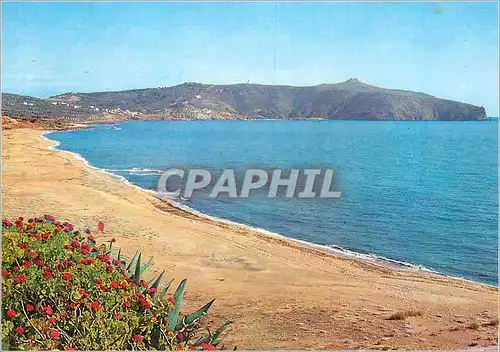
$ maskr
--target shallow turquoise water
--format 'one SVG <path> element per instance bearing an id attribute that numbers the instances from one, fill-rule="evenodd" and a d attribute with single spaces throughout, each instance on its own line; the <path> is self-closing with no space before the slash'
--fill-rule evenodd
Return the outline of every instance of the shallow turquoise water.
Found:
<path id="1" fill-rule="evenodd" d="M 186 204 L 205 213 L 277 232 L 295 238 L 319 244 L 342 246 L 347 249 L 416 264 L 444 273 L 494 285 L 498 284 L 497 265 L 498 196 L 497 183 L 497 122 L 437 122 L 323 121 L 188 121 L 182 122 L 151 121 L 119 123 L 121 130 L 112 129 L 109 125 L 98 125 L 95 129 L 52 133 L 48 137 L 61 143 L 60 148 L 81 154 L 93 166 L 109 170 L 144 188 L 155 189 L 159 170 L 175 167 L 237 168 L 241 170 L 250 167 L 282 168 L 303 167 L 333 167 L 336 171 L 335 188 L 343 192 L 340 199 L 287 200 L 266 198 L 264 192 L 257 192 L 250 200 L 209 199 L 206 193 L 199 193 Z"/>

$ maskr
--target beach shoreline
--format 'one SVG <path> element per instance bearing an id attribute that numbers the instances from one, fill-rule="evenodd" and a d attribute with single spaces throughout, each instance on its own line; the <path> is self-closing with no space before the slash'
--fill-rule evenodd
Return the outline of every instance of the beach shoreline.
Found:
<path id="1" fill-rule="evenodd" d="M 85 157 L 78 153 L 57 148 L 61 145 L 57 140 L 50 139 L 48 135 L 54 132 L 62 132 L 54 130 L 46 130 L 41 135 L 42 138 L 54 144 L 48 149 L 63 151 L 71 154 L 76 158 L 80 160 L 88 167 L 94 169 L 112 177 L 130 187 L 134 187 L 139 190 L 153 195 L 161 201 L 165 202 L 170 206 L 182 212 L 187 216 L 193 216 L 220 224 L 250 231 L 258 232 L 264 235 L 290 242 L 306 249 L 319 251 L 323 254 L 342 257 L 348 259 L 365 261 L 396 270 L 407 270 L 428 272 L 442 277 L 463 280 L 470 283 L 482 285 L 493 288 L 499 288 L 497 286 L 482 282 L 472 280 L 457 276 L 450 275 L 431 269 L 419 264 L 399 260 L 382 256 L 375 253 L 364 253 L 344 248 L 339 245 L 324 245 L 298 239 L 279 233 L 247 224 L 233 221 L 204 213 L 196 209 L 169 199 L 165 199 L 158 195 L 158 193 L 152 190 L 146 189 L 134 184 L 124 177 L 120 175 L 115 174 L 107 169 L 97 167 L 91 164 Z M 102 122 L 101 124 L 114 124 L 114 122 Z M 90 124 L 85 128 L 91 128 L 95 124 Z M 75 128 L 69 128 L 67 131 L 75 130 Z"/>
<path id="2" fill-rule="evenodd" d="M 41 134 L 41 138 L 53 143 L 48 149 L 63 151 L 71 154 L 76 158 L 80 160 L 88 167 L 94 169 L 114 178 L 129 187 L 133 187 L 154 196 L 168 205 L 178 210 L 184 216 L 194 216 L 200 219 L 208 220 L 223 226 L 228 226 L 249 231 L 257 232 L 263 235 L 289 242 L 302 247 L 306 249 L 318 251 L 325 254 L 342 257 L 348 259 L 365 261 L 396 270 L 406 270 L 421 271 L 430 273 L 448 278 L 458 279 L 475 284 L 484 285 L 488 287 L 497 288 L 496 286 L 485 283 L 445 274 L 415 263 L 399 261 L 400 260 L 385 257 L 372 253 L 367 254 L 343 248 L 339 245 L 324 245 L 297 239 L 276 232 L 242 223 L 237 222 L 204 213 L 196 209 L 169 199 L 165 199 L 158 195 L 158 193 L 152 190 L 146 189 L 134 184 L 124 177 L 120 175 L 115 174 L 107 169 L 97 167 L 93 165 L 84 157 L 78 153 L 57 148 L 61 145 L 58 141 L 49 138 L 48 135 L 54 132 L 62 132 L 60 131 L 48 130 Z M 92 124 L 87 127 L 92 129 Z"/>
<path id="3" fill-rule="evenodd" d="M 217 299 L 222 301 L 222 307 L 217 308 L 216 316 L 221 318 L 236 308 L 248 307 L 260 296 L 267 294 L 272 302 L 267 305 L 259 302 L 252 313 L 253 320 L 244 323 L 243 338 L 236 327 L 228 339 L 240 348 L 374 348 L 388 346 L 411 348 L 464 348 L 480 335 L 478 345 L 489 346 L 496 344 L 496 328 L 486 326 L 478 331 L 468 329 L 450 330 L 469 319 L 495 319 L 497 315 L 496 287 L 426 271 L 392 268 L 373 261 L 321 251 L 320 246 L 293 239 L 267 231 L 209 216 L 160 199 L 150 192 L 128 182 L 120 182 L 115 175 L 90 165 L 82 156 L 55 148 L 57 143 L 44 135 L 51 131 L 27 129 L 11 129 L 3 133 L 4 167 L 2 196 L 5 216 L 36 215 L 41 211 L 54 213 L 59 218 L 87 221 L 105 217 L 117 220 L 123 228 L 111 224 L 109 232 L 117 237 L 119 245 L 129 252 L 138 245 L 146 255 L 165 254 L 159 247 L 172 250 L 175 254 L 202 255 L 204 259 L 161 258 L 154 269 L 161 270 L 162 263 L 188 277 L 191 297 L 196 304 L 206 298 L 207 294 L 197 290 L 197 284 L 208 285 Z M 386 317 L 377 325 L 359 318 L 362 309 L 378 319 L 392 311 L 416 307 L 433 314 L 412 318 L 425 336 L 412 332 L 394 333 L 398 328 Z M 295 326 L 278 327 L 276 332 L 263 328 L 284 313 L 291 314 L 285 307 L 294 306 L 302 310 L 293 293 L 303 295 L 307 292 L 313 292 L 313 297 L 307 299 L 306 312 L 292 314 Z M 346 323 L 356 319 L 363 328 L 356 341 L 349 329 L 334 327 L 331 320 L 345 304 L 349 307 L 340 320 Z M 314 336 L 303 337 L 299 319 L 319 314 L 325 318 Z M 162 225 L 181 233 L 186 229 L 202 232 L 183 240 L 161 232 Z M 115 207 L 114 213 L 89 209 L 98 204 L 100 198 Z M 141 228 L 155 234 L 144 244 L 130 233 L 141 233 Z M 128 216 L 139 220 L 143 216 L 151 220 L 151 226 L 134 226 Z M 34 147 L 38 167 L 31 169 L 25 165 Z M 97 190 L 98 196 L 89 200 L 83 200 L 84 190 Z M 465 303 L 466 319 L 450 318 L 459 315 L 460 306 L 457 302 Z M 274 291 L 269 294 L 264 290 L 275 284 L 291 292 Z M 382 291 L 383 299 L 369 299 L 373 289 Z M 450 326 L 448 331 L 442 330 L 443 317 L 448 316 Z M 299 287 L 289 287 L 287 280 L 296 280 Z M 60 201 L 57 196 L 62 189 L 67 191 Z M 235 323 L 245 321 L 244 316 L 236 316 Z M 334 296 L 335 309 L 327 306 Z M 342 283 L 340 289 L 334 280 L 339 277 Z M 205 246 L 196 245 L 196 239 L 205 242 Z M 52 164 L 53 171 L 46 168 L 45 163 Z M 49 183 L 59 178 L 61 185 Z M 335 295 L 336 289 L 341 293 L 342 299 Z M 460 330 L 460 339 L 452 335 Z M 41 186 L 56 188 L 48 191 Z M 418 292 L 426 297 L 415 297 Z M 283 263 L 273 257 L 285 259 Z M 342 340 L 331 343 L 332 338 Z M 248 285 L 260 285 L 257 289 Z M 29 145 L 20 140 L 29 140 Z"/>

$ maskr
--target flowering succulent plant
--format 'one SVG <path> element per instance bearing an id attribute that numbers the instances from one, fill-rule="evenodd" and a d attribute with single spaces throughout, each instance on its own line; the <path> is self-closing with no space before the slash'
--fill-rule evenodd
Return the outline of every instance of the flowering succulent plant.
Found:
<path id="1" fill-rule="evenodd" d="M 182 280 L 173 294 L 167 292 L 172 281 L 160 289 L 160 284 L 164 273 L 148 282 L 142 280 L 142 274 L 151 265 L 151 261 L 141 265 L 141 254 L 137 253 L 129 262 L 122 258 L 120 251 L 112 248 L 113 240 L 109 244 L 98 247 L 90 229 L 83 232 L 75 231 L 70 223 L 56 221 L 50 214 L 43 217 L 25 220 L 20 218 L 13 222 L 4 218 L 2 222 L 3 237 L 2 246 L 2 343 L 4 349 L 65 350 L 187 350 L 213 350 L 219 345 L 221 335 L 230 323 L 225 323 L 213 332 L 203 333 L 201 321 L 213 304 L 213 300 L 194 313 L 184 316 L 180 315 L 186 281 Z"/>

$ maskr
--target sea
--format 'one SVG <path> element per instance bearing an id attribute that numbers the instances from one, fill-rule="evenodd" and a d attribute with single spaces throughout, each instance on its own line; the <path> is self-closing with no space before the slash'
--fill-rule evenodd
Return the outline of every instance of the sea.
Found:
<path id="1" fill-rule="evenodd" d="M 498 121 L 348 121 L 344 120 L 286 121 L 279 120 L 239 121 L 139 121 L 95 125 L 88 129 L 52 132 L 47 137 L 60 143 L 57 148 L 78 154 L 95 167 L 142 188 L 154 191 L 161 172 L 170 168 L 206 168 L 211 170 L 261 168 L 334 168 L 333 188 L 342 192 L 339 199 L 268 198 L 264 190 L 254 192 L 249 199 L 209 198 L 207 192 L 196 192 L 189 200 L 181 198 L 175 200 L 181 205 L 210 216 L 247 225 L 352 255 L 440 273 L 492 285 L 498 287 Z"/>

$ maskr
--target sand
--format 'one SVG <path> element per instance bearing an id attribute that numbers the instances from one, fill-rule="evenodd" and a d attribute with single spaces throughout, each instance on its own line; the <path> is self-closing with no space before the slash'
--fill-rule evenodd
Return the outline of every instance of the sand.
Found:
<path id="1" fill-rule="evenodd" d="M 28 128 L 15 128 L 3 131 L 2 149 L 2 197 L 4 217 L 52 215 L 61 220 L 68 220 L 79 226 L 95 226 L 99 220 L 105 222 L 105 233 L 98 235 L 98 240 L 117 239 L 117 245 L 131 256 L 139 248 L 144 257 L 154 256 L 152 273 L 166 270 L 166 277 L 176 279 L 175 284 L 184 278 L 188 279 L 185 312 L 197 308 L 213 298 L 217 300 L 206 321 L 212 328 L 226 319 L 234 323 L 224 341 L 226 348 L 251 349 L 306 349 L 403 348 L 436 349 L 467 348 L 496 345 L 497 341 L 497 326 L 488 323 L 497 318 L 497 288 L 419 271 L 397 270 L 365 261 L 331 256 L 286 240 L 270 237 L 258 232 L 202 218 L 176 209 L 150 194 L 91 168 L 68 152 L 48 149 L 55 143 L 42 139 L 42 131 Z M 394 312 L 413 310 L 422 315 L 401 320 L 388 320 Z"/>

